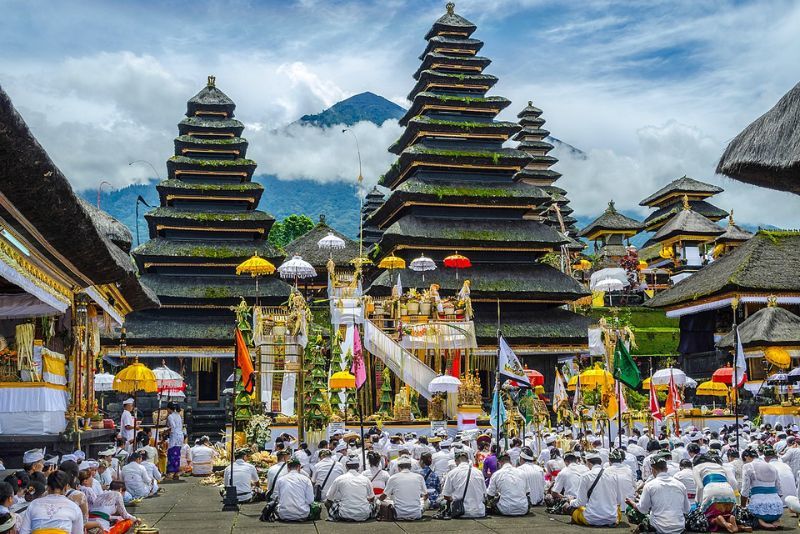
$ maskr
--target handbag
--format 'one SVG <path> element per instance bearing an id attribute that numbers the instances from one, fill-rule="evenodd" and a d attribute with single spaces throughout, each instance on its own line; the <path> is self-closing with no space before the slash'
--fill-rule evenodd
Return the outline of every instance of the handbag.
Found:
<path id="1" fill-rule="evenodd" d="M 471 471 L 472 467 L 468 465 L 467 473 L 467 477 L 464 491 L 462 495 L 461 499 L 454 499 L 451 503 L 451 509 L 450 516 L 457 519 L 463 517 L 465 514 L 464 501 L 468 490 L 469 484 L 471 477 Z"/>

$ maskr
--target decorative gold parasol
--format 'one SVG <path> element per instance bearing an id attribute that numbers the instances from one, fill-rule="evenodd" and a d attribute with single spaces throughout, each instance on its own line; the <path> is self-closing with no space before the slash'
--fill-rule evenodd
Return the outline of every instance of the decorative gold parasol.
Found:
<path id="1" fill-rule="evenodd" d="M 259 257 L 256 251 L 253 256 L 236 267 L 236 275 L 249 274 L 255 279 L 256 306 L 258 303 L 258 276 L 270 275 L 274 273 L 276 269 L 274 265 L 266 259 Z"/>
<path id="2" fill-rule="evenodd" d="M 355 376 L 345 370 L 344 370 L 331 374 L 329 381 L 329 389 L 352 389 L 356 387 L 355 380 Z"/>
<path id="3" fill-rule="evenodd" d="M 116 374 L 114 381 L 114 389 L 119 392 L 131 394 L 137 392 L 154 393 L 158 390 L 155 374 L 137 359 L 133 363 Z"/>
<path id="4" fill-rule="evenodd" d="M 394 255 L 390 255 L 383 258 L 378 264 L 378 268 L 383 269 L 387 269 L 391 270 L 398 269 L 406 269 L 406 262 L 401 258 Z"/>

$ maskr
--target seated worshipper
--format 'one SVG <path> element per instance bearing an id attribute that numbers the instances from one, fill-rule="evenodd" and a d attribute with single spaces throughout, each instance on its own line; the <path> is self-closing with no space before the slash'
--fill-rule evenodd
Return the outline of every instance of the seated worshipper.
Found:
<path id="1" fill-rule="evenodd" d="M 382 506 L 392 506 L 394 510 L 394 516 L 397 520 L 410 521 L 421 519 L 424 508 L 424 501 L 428 494 L 423 477 L 419 474 L 411 471 L 413 460 L 407 456 L 401 456 L 397 461 L 397 473 L 391 475 L 386 483 L 385 490 L 379 497 L 382 502 Z"/>
<path id="2" fill-rule="evenodd" d="M 781 491 L 781 481 L 776 468 L 759 457 L 757 452 L 752 449 L 747 449 L 741 453 L 744 464 L 742 489 L 741 493 L 743 505 L 746 501 L 747 509 L 757 518 L 758 526 L 766 530 L 775 530 L 780 528 L 780 519 L 783 513 L 783 502 L 780 495 Z M 769 445 L 764 447 L 765 455 L 775 456 L 774 449 Z"/>
<path id="3" fill-rule="evenodd" d="M 275 485 L 276 480 L 281 476 L 285 476 L 287 467 L 287 463 L 291 455 L 290 451 L 283 449 L 276 452 L 277 462 L 267 470 L 267 482 L 270 493 Z"/>
<path id="4" fill-rule="evenodd" d="M 137 518 L 129 514 L 125 506 L 123 496 L 126 491 L 125 482 L 117 481 L 113 481 L 109 489 L 104 491 L 96 497 L 90 508 L 89 516 L 92 521 L 96 521 L 105 534 L 123 534 L 130 530 L 133 525 L 139 522 Z"/>
<path id="5" fill-rule="evenodd" d="M 50 474 L 47 480 L 48 494 L 31 502 L 19 525 L 20 534 L 42 533 L 75 534 L 84 534 L 84 518 L 80 507 L 64 496 L 70 484 L 70 475 L 60 470 Z"/>
<path id="6" fill-rule="evenodd" d="M 354 456 L 348 456 L 345 461 L 346 473 L 338 477 L 333 483 L 328 491 L 326 506 L 328 510 L 329 520 L 338 521 L 365 521 L 373 517 L 377 511 L 374 501 L 375 497 L 372 486 L 368 478 L 359 473 L 360 459 Z"/>
<path id="7" fill-rule="evenodd" d="M 314 492 L 310 478 L 302 470 L 302 463 L 298 458 L 293 458 L 287 462 L 286 474 L 279 477 L 275 483 L 275 488 L 272 498 L 278 503 L 276 511 L 279 519 L 283 521 L 292 522 L 309 520 L 311 512 L 311 506 L 314 501 Z"/>
<path id="8" fill-rule="evenodd" d="M 779 460 L 776 454 L 777 451 L 766 448 L 764 450 L 764 460 L 777 470 L 780 483 L 780 498 L 786 503 L 786 497 L 797 497 L 797 487 L 795 483 L 794 473 L 789 465 Z"/>
<path id="9" fill-rule="evenodd" d="M 682 460 L 680 463 L 680 470 L 672 477 L 684 486 L 687 498 L 690 503 L 690 511 L 695 509 L 697 505 L 695 498 L 697 485 L 695 481 L 691 460 Z"/>
<path id="10" fill-rule="evenodd" d="M 486 514 L 484 499 L 486 490 L 483 474 L 471 465 L 467 451 L 458 451 L 454 457 L 456 465 L 445 478 L 442 495 L 448 504 L 452 513 L 452 504 L 454 500 L 462 500 L 464 513 L 463 518 L 483 518 Z"/>
<path id="11" fill-rule="evenodd" d="M 0 532 L 2 532 L 5 527 L 5 532 L 13 534 L 16 532 L 15 526 L 17 526 L 18 516 L 10 511 L 13 505 L 15 492 L 13 487 L 8 482 L 0 482 Z"/>
<path id="12" fill-rule="evenodd" d="M 596 453 L 589 453 L 586 460 L 587 464 L 591 469 L 580 476 L 580 481 L 577 498 L 573 502 L 572 521 L 576 524 L 584 526 L 601 527 L 614 527 L 618 524 L 621 514 L 620 509 L 625 506 L 625 497 L 622 493 L 617 475 L 606 470 L 602 466 L 602 457 Z"/>
<path id="13" fill-rule="evenodd" d="M 109 462 L 105 460 L 101 460 L 98 464 L 97 472 L 95 476 L 96 481 L 100 484 L 102 491 L 109 489 L 110 485 L 113 480 L 112 473 Z"/>
<path id="14" fill-rule="evenodd" d="M 693 468 L 694 476 L 697 487 L 696 500 L 699 506 L 687 516 L 686 528 L 695 532 L 715 532 L 721 529 L 733 533 L 741 531 L 749 532 L 753 529 L 748 526 L 738 525 L 734 513 L 736 499 L 733 488 L 718 457 L 709 454 L 699 453 L 693 459 Z"/>
<path id="15" fill-rule="evenodd" d="M 154 490 L 154 481 L 150 475 L 146 467 L 142 465 L 143 459 L 141 453 L 135 452 L 129 456 L 128 462 L 122 470 L 122 478 L 128 491 L 133 499 L 141 499 L 149 497 L 156 494 Z"/>
<path id="16" fill-rule="evenodd" d="M 210 446 L 210 440 L 207 436 L 203 436 L 195 446 L 190 450 L 190 459 L 192 466 L 192 475 L 202 477 L 212 474 L 213 470 L 213 462 L 217 455 L 216 451 Z"/>
<path id="17" fill-rule="evenodd" d="M 558 473 L 550 490 L 550 494 L 547 499 L 548 509 L 548 513 L 561 514 L 568 513 L 569 502 L 577 496 L 580 483 L 580 475 L 588 471 L 585 465 L 580 463 L 575 453 L 570 452 L 564 455 L 565 467 Z"/>
<path id="18" fill-rule="evenodd" d="M 421 473 L 427 489 L 427 507 L 430 509 L 437 509 L 439 504 L 439 497 L 441 490 L 441 482 L 438 476 L 432 468 L 432 454 L 429 452 L 425 452 L 420 457 L 419 462 L 422 468 Z"/>
<path id="19" fill-rule="evenodd" d="M 453 459 L 453 455 L 451 451 L 451 442 L 448 440 L 444 440 L 439 443 L 440 450 L 432 455 L 432 468 L 438 477 L 441 479 L 447 474 L 450 468 L 450 463 Z"/>
<path id="20" fill-rule="evenodd" d="M 255 466 L 247 462 L 248 456 L 250 451 L 246 448 L 241 448 L 236 450 L 234 456 L 235 460 L 233 464 L 226 467 L 223 474 L 223 481 L 225 486 L 232 485 L 236 487 L 238 503 L 243 503 L 258 502 L 260 493 L 254 494 L 253 488 L 259 486 L 259 477 Z M 231 468 L 233 468 L 233 474 L 231 479 Z"/>
<path id="21" fill-rule="evenodd" d="M 7 476 L 4 481 L 11 485 L 15 492 L 13 504 L 20 504 L 25 502 L 25 494 L 30 482 L 30 478 L 24 470 L 19 470 Z"/>
<path id="22" fill-rule="evenodd" d="M 561 457 L 561 453 L 559 449 L 555 447 L 551 447 L 549 453 L 549 458 L 545 463 L 545 475 L 548 480 L 554 480 L 566 465 L 565 461 Z"/>
<path id="23" fill-rule="evenodd" d="M 399 458 L 404 457 L 411 458 L 411 446 L 404 446 L 400 448 L 398 458 L 390 461 L 388 467 L 387 471 L 389 476 L 390 476 L 398 472 L 397 461 L 398 463 Z M 420 470 L 418 462 L 412 459 L 412 471 L 419 472 Z"/>
<path id="24" fill-rule="evenodd" d="M 315 500 L 322 502 L 326 501 L 328 491 L 333 482 L 341 475 L 345 473 L 344 468 L 332 456 L 332 452 L 327 449 L 322 449 L 318 451 L 319 461 L 314 465 L 311 479 L 315 492 Z"/>
<path id="25" fill-rule="evenodd" d="M 190 474 L 192 471 L 191 452 L 191 448 L 188 443 L 188 436 L 184 436 L 184 443 L 181 449 L 180 464 L 180 471 L 185 474 L 188 473 Z"/>
<path id="26" fill-rule="evenodd" d="M 88 518 L 89 512 L 88 501 L 85 494 L 79 490 L 79 475 L 78 464 L 72 460 L 62 461 L 59 470 L 67 474 L 69 486 L 63 495 L 76 504 L 80 509 L 82 513 L 84 522 L 84 526 L 87 530 L 96 526 L 96 523 L 90 523 Z M 76 456 L 70 455 L 74 458 Z"/>
<path id="27" fill-rule="evenodd" d="M 523 474 L 513 466 L 509 453 L 501 453 L 498 458 L 499 469 L 491 476 L 487 490 L 487 496 L 491 498 L 491 512 L 499 515 L 514 516 L 527 515 L 529 508 L 529 501 L 528 484 Z"/>
<path id="28" fill-rule="evenodd" d="M 635 495 L 635 479 L 628 466 L 624 464 L 625 450 L 619 449 L 612 449 L 609 453 L 609 464 L 606 470 L 616 474 L 618 478 L 623 495 L 627 499 L 632 499 Z"/>
<path id="29" fill-rule="evenodd" d="M 673 457 L 669 452 L 664 451 L 651 459 L 651 470 L 654 478 L 645 483 L 638 503 L 634 503 L 631 498 L 626 499 L 628 504 L 634 511 L 639 512 L 641 518 L 638 522 L 638 532 L 655 532 L 659 534 L 679 534 L 685 530 L 685 515 L 690 511 L 690 504 L 686 494 L 686 487 L 667 473 L 668 461 Z M 632 523 L 637 523 L 634 519 L 633 514 L 629 514 Z"/>
<path id="30" fill-rule="evenodd" d="M 482 470 L 486 485 L 488 486 L 489 481 L 492 475 L 499 467 L 498 463 L 497 456 L 499 449 L 498 445 L 494 444 L 490 448 L 490 454 L 484 458 Z"/>
<path id="31" fill-rule="evenodd" d="M 157 464 L 159 455 L 157 448 L 151 445 L 151 437 L 149 433 L 145 431 L 140 431 L 136 437 L 136 450 L 145 450 L 147 453 L 147 457 L 152 463 Z"/>
<path id="32" fill-rule="evenodd" d="M 534 453 L 530 446 L 521 447 L 519 459 L 519 470 L 526 482 L 529 495 L 529 505 L 534 506 L 542 504 L 544 500 L 545 482 L 544 472 L 540 466 L 536 465 L 535 460 Z"/>
<path id="33" fill-rule="evenodd" d="M 361 473 L 370 480 L 375 495 L 381 495 L 390 476 L 389 473 L 381 468 L 382 456 L 375 451 L 370 451 L 367 454 L 368 468 Z M 395 467 L 397 460 L 393 460 Z"/>
<path id="34" fill-rule="evenodd" d="M 159 491 L 159 487 L 158 483 L 162 481 L 163 476 L 154 462 L 152 457 L 150 456 L 150 452 L 147 448 L 139 450 L 139 452 L 143 459 L 142 464 L 147 470 L 154 482 L 154 491 L 157 492 Z"/>
<path id="35" fill-rule="evenodd" d="M 41 472 L 44 468 L 44 450 L 40 449 L 33 449 L 24 452 L 22 462 L 24 471 L 26 471 L 29 475 L 34 472 Z"/>
<path id="36" fill-rule="evenodd" d="M 85 495 L 89 509 L 90 509 L 97 495 L 93 487 L 93 479 L 89 470 L 84 469 L 80 471 L 78 476 L 79 484 L 79 490 Z"/>

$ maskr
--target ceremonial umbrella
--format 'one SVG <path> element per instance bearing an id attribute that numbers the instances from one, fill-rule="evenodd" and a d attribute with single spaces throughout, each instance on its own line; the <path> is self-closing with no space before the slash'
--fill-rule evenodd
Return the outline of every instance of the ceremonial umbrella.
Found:
<path id="1" fill-rule="evenodd" d="M 94 392 L 105 392 L 114 390 L 113 385 L 115 376 L 113 374 L 103 372 L 95 374 L 94 379 Z"/>
<path id="2" fill-rule="evenodd" d="M 468 268 L 472 266 L 471 261 L 466 257 L 459 254 L 456 250 L 456 253 L 452 255 L 446 257 L 443 262 L 445 267 L 452 268 L 456 270 L 456 281 L 459 277 L 458 270 Z"/>
<path id="3" fill-rule="evenodd" d="M 569 380 L 567 384 L 567 390 L 569 391 L 573 391 L 576 389 L 578 380 L 578 375 L 573 375 Z"/>
<path id="4" fill-rule="evenodd" d="M 431 380 L 427 389 L 432 393 L 456 393 L 462 382 L 458 378 L 448 375 L 440 375 Z"/>
<path id="5" fill-rule="evenodd" d="M 789 384 L 789 376 L 785 373 L 775 373 L 767 378 L 767 383 L 771 385 L 775 385 L 780 386 Z"/>
<path id="6" fill-rule="evenodd" d="M 687 388 L 694 389 L 698 387 L 698 383 L 693 379 L 691 377 L 687 377 L 685 382 L 684 384 L 684 388 Z"/>
<path id="7" fill-rule="evenodd" d="M 593 389 L 597 388 L 606 389 L 610 389 L 613 387 L 614 381 L 613 375 L 604 369 L 600 368 L 596 363 L 594 368 L 585 371 L 580 374 L 580 380 L 582 388 L 587 389 Z"/>
<path id="8" fill-rule="evenodd" d="M 319 249 L 332 251 L 333 250 L 340 250 L 346 248 L 346 244 L 343 239 L 335 235 L 331 232 L 329 232 L 328 235 L 319 240 L 317 244 L 318 244 Z"/>
<path id="9" fill-rule="evenodd" d="M 783 348 L 774 346 L 772 347 L 767 347 L 764 351 L 764 356 L 767 361 L 773 365 L 782 369 L 788 369 L 791 365 L 791 357 L 788 351 Z"/>
<path id="10" fill-rule="evenodd" d="M 651 379 L 648 377 L 642 381 L 641 387 L 645 390 L 649 390 L 651 386 Z M 655 384 L 656 390 L 666 390 L 668 387 L 668 385 L 659 384 Z"/>
<path id="11" fill-rule="evenodd" d="M 598 282 L 594 285 L 593 290 L 600 291 L 620 291 L 624 289 L 625 285 L 620 281 L 616 279 L 611 278 L 607 278 Z"/>
<path id="12" fill-rule="evenodd" d="M 383 269 L 387 269 L 391 270 L 398 269 L 404 269 L 406 266 L 406 262 L 401 258 L 394 255 L 390 255 L 383 258 L 378 264 L 378 268 Z"/>
<path id="13" fill-rule="evenodd" d="M 800 367 L 798 367 L 793 369 L 787 374 L 790 383 L 796 383 L 800 382 Z"/>
<path id="14" fill-rule="evenodd" d="M 252 257 L 237 266 L 236 271 L 236 275 L 249 274 L 255 279 L 256 305 L 258 305 L 258 276 L 269 275 L 275 272 L 275 266 L 267 260 L 258 256 L 257 251 Z"/>
<path id="15" fill-rule="evenodd" d="M 422 280 L 424 283 L 424 272 L 428 271 L 432 271 L 436 269 L 436 264 L 432 259 L 425 257 L 423 253 L 419 258 L 412 260 L 409 266 L 410 269 L 416 272 L 422 272 Z"/>
<path id="16" fill-rule="evenodd" d="M 524 371 L 532 387 L 541 386 L 544 384 L 544 376 L 539 372 L 535 370 L 526 368 Z"/>
<path id="17" fill-rule="evenodd" d="M 700 383 L 695 393 L 697 396 L 705 396 L 726 397 L 728 394 L 728 386 L 721 382 L 713 381 L 714 380 Z"/>
<path id="18" fill-rule="evenodd" d="M 329 389 L 354 389 L 356 384 L 355 380 L 355 376 L 346 370 L 342 370 L 332 374 L 329 380 Z"/>
<path id="19" fill-rule="evenodd" d="M 728 366 L 721 368 L 717 369 L 712 375 L 712 381 L 718 383 L 729 385 L 733 384 L 732 383 L 733 373 L 733 367 Z"/>
<path id="20" fill-rule="evenodd" d="M 282 278 L 287 279 L 294 278 L 296 287 L 297 285 L 297 280 L 306 278 L 315 277 L 317 274 L 312 265 L 302 259 L 302 257 L 298 255 L 294 255 L 292 259 L 288 260 L 279 266 L 277 270 Z"/>
<path id="21" fill-rule="evenodd" d="M 158 387 L 154 373 L 136 358 L 132 364 L 122 370 L 115 376 L 114 383 L 114 390 L 124 393 L 133 394 L 134 404 L 135 407 L 138 392 L 152 393 L 156 392 Z"/>
<path id="22" fill-rule="evenodd" d="M 669 385 L 670 379 L 674 380 L 675 386 L 683 386 L 686 381 L 686 375 L 682 370 L 675 368 L 666 368 L 655 371 L 652 376 L 652 383 L 658 386 L 663 385 Z"/>
<path id="23" fill-rule="evenodd" d="M 581 259 L 574 264 L 572 265 L 572 269 L 575 270 L 579 270 L 583 271 L 588 270 L 590 269 L 592 265 L 591 262 L 585 259 Z"/>

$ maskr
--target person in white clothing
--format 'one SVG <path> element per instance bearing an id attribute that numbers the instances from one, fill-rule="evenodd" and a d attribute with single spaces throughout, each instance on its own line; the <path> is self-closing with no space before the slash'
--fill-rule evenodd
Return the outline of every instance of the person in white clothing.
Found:
<path id="1" fill-rule="evenodd" d="M 398 472 L 390 476 L 380 500 L 394 507 L 396 520 L 408 521 L 421 519 L 424 508 L 424 500 L 427 496 L 427 489 L 423 477 L 419 474 L 411 471 L 412 461 L 410 457 L 401 456 L 397 463 Z"/>
<path id="2" fill-rule="evenodd" d="M 380 454 L 374 451 L 371 451 L 367 454 L 368 468 L 362 472 L 362 475 L 368 478 L 373 488 L 373 491 L 377 497 L 382 494 L 390 475 L 386 470 L 382 469 L 381 465 L 383 459 Z"/>
<path id="3" fill-rule="evenodd" d="M 31 502 L 19 525 L 19 534 L 31 534 L 35 532 L 59 532 L 65 534 L 84 534 L 84 518 L 80 507 L 63 495 L 69 486 L 69 475 L 62 471 L 57 471 L 50 474 L 47 480 L 48 494 Z"/>
<path id="4" fill-rule="evenodd" d="M 785 506 L 786 498 L 790 496 L 794 497 L 798 496 L 794 473 L 792 471 L 789 465 L 779 460 L 775 454 L 769 454 L 774 452 L 767 448 L 765 451 L 764 458 L 767 463 L 775 468 L 778 474 L 781 489 L 780 496 Z"/>
<path id="5" fill-rule="evenodd" d="M 627 503 L 647 517 L 639 524 L 639 532 L 654 531 L 658 534 L 679 534 L 685 530 L 685 515 L 690 511 L 690 504 L 686 494 L 686 489 L 683 484 L 667 474 L 667 460 L 672 458 L 671 453 L 665 452 L 654 458 L 651 462 L 651 467 L 654 478 L 645 484 L 638 503 L 628 499 Z"/>
<path id="6" fill-rule="evenodd" d="M 210 447 L 210 440 L 207 436 L 203 436 L 194 447 L 190 450 L 190 460 L 192 468 L 192 475 L 203 477 L 210 475 L 213 470 L 213 462 L 217 455 L 216 451 Z"/>
<path id="7" fill-rule="evenodd" d="M 527 481 L 522 473 L 512 465 L 510 455 L 503 452 L 498 458 L 500 468 L 492 474 L 486 494 L 491 498 L 497 498 L 492 508 L 492 512 L 500 515 L 511 516 L 518 516 L 527 515 L 529 508 L 529 497 Z"/>
<path id="8" fill-rule="evenodd" d="M 233 464 L 226 467 L 223 474 L 223 481 L 226 486 L 236 486 L 238 503 L 248 503 L 254 501 L 254 487 L 258 487 L 259 483 L 259 478 L 256 467 L 246 461 L 249 453 L 249 449 L 243 448 L 235 451 L 235 460 Z M 231 475 L 231 469 L 233 466 L 233 475 Z"/>
<path id="9" fill-rule="evenodd" d="M 792 437 L 787 438 L 787 446 L 780 455 L 781 461 L 789 465 L 797 480 L 800 472 L 800 441 L 798 441 L 796 437 L 792 436 Z"/>
<path id="10" fill-rule="evenodd" d="M 531 447 L 526 446 L 521 448 L 519 460 L 519 470 L 527 484 L 527 489 L 529 496 L 529 502 L 531 506 L 536 506 L 544 503 L 545 493 L 545 479 L 543 469 L 535 463 L 535 455 Z"/>
<path id="11" fill-rule="evenodd" d="M 121 415 L 120 426 L 120 431 L 119 433 L 124 442 L 124 447 L 127 453 L 132 452 L 134 448 L 135 426 L 135 419 L 133 414 L 134 410 L 134 400 L 131 398 L 127 398 L 123 403 L 123 411 Z"/>
<path id="12" fill-rule="evenodd" d="M 142 449 L 137 452 L 142 456 L 143 460 L 141 465 L 147 469 L 148 473 L 153 480 L 153 494 L 157 493 L 159 488 L 158 482 L 162 482 L 163 476 L 150 456 L 150 452 L 146 449 Z"/>
<path id="13" fill-rule="evenodd" d="M 332 456 L 332 452 L 326 448 L 318 451 L 319 461 L 313 466 L 312 471 L 311 481 L 315 489 L 315 496 L 318 501 L 323 502 L 327 499 L 327 494 L 330 487 L 337 477 L 345 473 L 344 469 Z"/>
<path id="14" fill-rule="evenodd" d="M 451 443 L 447 440 L 440 442 L 440 450 L 436 452 L 432 455 L 432 468 L 436 475 L 441 479 L 447 474 L 450 467 L 449 465 L 453 458 L 450 449 Z"/>
<path id="15" fill-rule="evenodd" d="M 181 470 L 181 452 L 184 442 L 183 421 L 180 412 L 180 408 L 178 404 L 174 402 L 170 402 L 167 408 L 169 414 L 167 418 L 168 447 L 167 454 L 167 465 L 166 467 L 167 477 L 176 480 L 179 478 Z"/>
<path id="16" fill-rule="evenodd" d="M 97 496 L 90 508 L 89 516 L 90 520 L 95 521 L 100 525 L 104 532 L 108 532 L 111 528 L 111 523 L 116 517 L 117 521 L 116 525 L 118 533 L 127 531 L 130 527 L 139 522 L 137 518 L 129 513 L 125 506 L 123 496 L 126 491 L 125 482 L 117 481 L 113 481 L 108 490 L 104 491 Z"/>
<path id="17" fill-rule="evenodd" d="M 442 495 L 449 505 L 455 499 L 463 500 L 464 514 L 463 518 L 480 518 L 486 515 L 484 500 L 486 489 L 484 478 L 482 472 L 472 466 L 467 451 L 459 451 L 455 456 L 456 466 L 446 475 L 443 487 Z"/>
<path id="18" fill-rule="evenodd" d="M 564 455 L 565 466 L 557 475 L 551 489 L 551 497 L 554 504 L 564 501 L 566 503 L 577 496 L 580 483 L 580 476 L 589 470 L 585 466 L 579 463 L 574 453 L 568 453 Z"/>
<path id="19" fill-rule="evenodd" d="M 693 468 L 691 460 L 682 460 L 680 463 L 680 470 L 672 477 L 684 486 L 686 495 L 692 509 L 696 506 L 695 498 L 697 489 L 697 484 L 694 477 Z"/>
<path id="20" fill-rule="evenodd" d="M 635 479 L 628 466 L 623 463 L 625 451 L 621 449 L 613 449 L 609 454 L 609 464 L 606 470 L 617 475 L 624 498 L 631 499 L 635 497 Z"/>
<path id="21" fill-rule="evenodd" d="M 370 481 L 359 472 L 360 460 L 357 456 L 349 456 L 345 461 L 345 465 L 348 471 L 336 479 L 331 486 L 328 492 L 326 504 L 330 521 L 365 521 L 373 517 L 376 509 L 374 505 L 375 496 Z"/>
<path id="22" fill-rule="evenodd" d="M 614 527 L 618 524 L 620 517 L 620 510 L 625 504 L 625 498 L 620 488 L 619 481 L 616 474 L 608 472 L 602 468 L 602 460 L 599 454 L 590 452 L 587 456 L 587 464 L 592 469 L 580 476 L 580 483 L 577 496 L 572 505 L 575 509 L 572 514 L 572 519 L 575 524 L 586 526 L 597 526 Z"/>
<path id="23" fill-rule="evenodd" d="M 285 475 L 287 471 L 287 464 L 290 457 L 290 452 L 287 450 L 281 450 L 276 453 L 277 463 L 270 467 L 267 472 L 267 482 L 269 490 L 272 491 L 278 478 Z"/>
<path id="24" fill-rule="evenodd" d="M 273 497 L 277 502 L 277 516 L 282 521 L 305 521 L 310 517 L 311 505 L 314 501 L 314 493 L 311 481 L 307 475 L 300 470 L 302 465 L 299 459 L 293 458 L 287 464 L 287 473 L 276 480 Z"/>
<path id="25" fill-rule="evenodd" d="M 143 459 L 141 453 L 134 453 L 129 456 L 128 462 L 122 470 L 122 477 L 128 491 L 131 495 L 133 499 L 145 498 L 155 494 L 154 488 L 154 481 L 150 475 L 146 467 L 142 465 Z"/>

